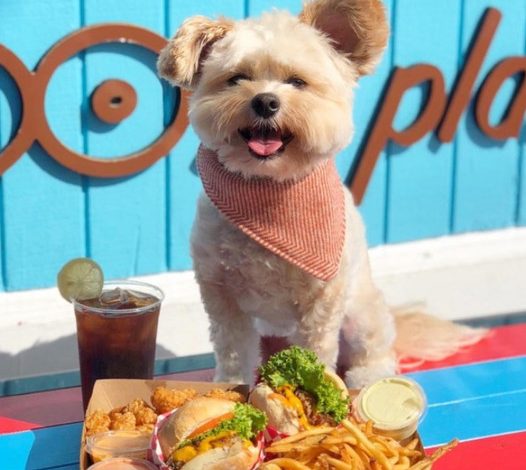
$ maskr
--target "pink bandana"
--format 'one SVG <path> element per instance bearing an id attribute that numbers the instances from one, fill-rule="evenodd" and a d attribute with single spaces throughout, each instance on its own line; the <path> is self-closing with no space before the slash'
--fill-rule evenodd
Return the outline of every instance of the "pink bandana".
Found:
<path id="1" fill-rule="evenodd" d="M 228 171 L 219 161 L 215 152 L 201 146 L 198 152 L 197 164 L 206 194 L 219 211 L 233 224 L 251 238 L 272 252 L 317 278 L 327 282 L 335 276 L 339 268 L 345 237 L 345 214 L 344 189 L 332 159 L 320 165 L 310 174 L 299 181 L 276 182 L 269 178 L 244 178 L 241 174 Z"/>

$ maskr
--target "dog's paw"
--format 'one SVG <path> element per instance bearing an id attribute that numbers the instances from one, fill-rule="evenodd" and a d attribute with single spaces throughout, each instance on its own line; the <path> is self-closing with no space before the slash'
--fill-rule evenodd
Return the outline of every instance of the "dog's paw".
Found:
<path id="1" fill-rule="evenodd" d="M 389 358 L 362 366 L 353 367 L 348 370 L 345 375 L 345 383 L 349 388 L 358 389 L 368 385 L 379 379 L 394 375 L 396 374 L 396 368 L 394 359 Z"/>

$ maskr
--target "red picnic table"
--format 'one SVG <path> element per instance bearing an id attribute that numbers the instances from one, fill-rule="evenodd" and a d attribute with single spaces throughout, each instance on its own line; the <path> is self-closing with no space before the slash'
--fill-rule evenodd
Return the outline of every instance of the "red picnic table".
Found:
<path id="1" fill-rule="evenodd" d="M 407 374 L 419 382 L 427 394 L 429 405 L 427 413 L 419 430 L 426 449 L 430 450 L 456 437 L 461 441 L 460 445 L 434 465 L 435 470 L 489 469 L 526 470 L 526 323 L 493 328 L 490 336 L 474 346 L 442 362 L 426 363 Z M 0 470 L 77 469 L 83 415 L 80 389 L 76 387 L 0 398 Z M 162 376 L 162 379 L 211 381 L 213 372 L 210 368 Z"/>

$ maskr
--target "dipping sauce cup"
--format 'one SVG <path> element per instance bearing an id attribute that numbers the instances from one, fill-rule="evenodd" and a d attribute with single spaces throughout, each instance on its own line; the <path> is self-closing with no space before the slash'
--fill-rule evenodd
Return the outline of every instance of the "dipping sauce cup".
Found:
<path id="1" fill-rule="evenodd" d="M 363 389 L 353 402 L 353 411 L 357 419 L 363 422 L 372 421 L 374 429 L 379 433 L 393 438 L 399 441 L 403 441 L 413 435 L 424 415 L 427 405 L 427 400 L 421 387 L 415 381 L 404 377 L 396 376 L 380 380 Z"/>
<path id="2" fill-rule="evenodd" d="M 121 457 L 145 459 L 147 458 L 151 435 L 147 433 L 136 431 L 117 430 L 98 433 L 88 437 L 86 440 L 86 452 L 90 454 L 94 463 L 114 457 Z"/>

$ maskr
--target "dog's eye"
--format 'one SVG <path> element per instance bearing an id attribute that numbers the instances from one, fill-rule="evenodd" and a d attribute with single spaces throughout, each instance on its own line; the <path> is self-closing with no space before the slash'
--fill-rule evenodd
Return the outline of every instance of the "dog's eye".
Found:
<path id="1" fill-rule="evenodd" d="M 243 74 L 237 74 L 228 79 L 228 84 L 231 86 L 237 85 L 241 80 L 249 80 L 249 78 L 247 75 Z"/>
<path id="2" fill-rule="evenodd" d="M 286 82 L 284 83 L 290 84 L 296 88 L 304 88 L 307 84 L 306 82 L 298 77 L 294 76 L 293 76 L 284 81 Z"/>

